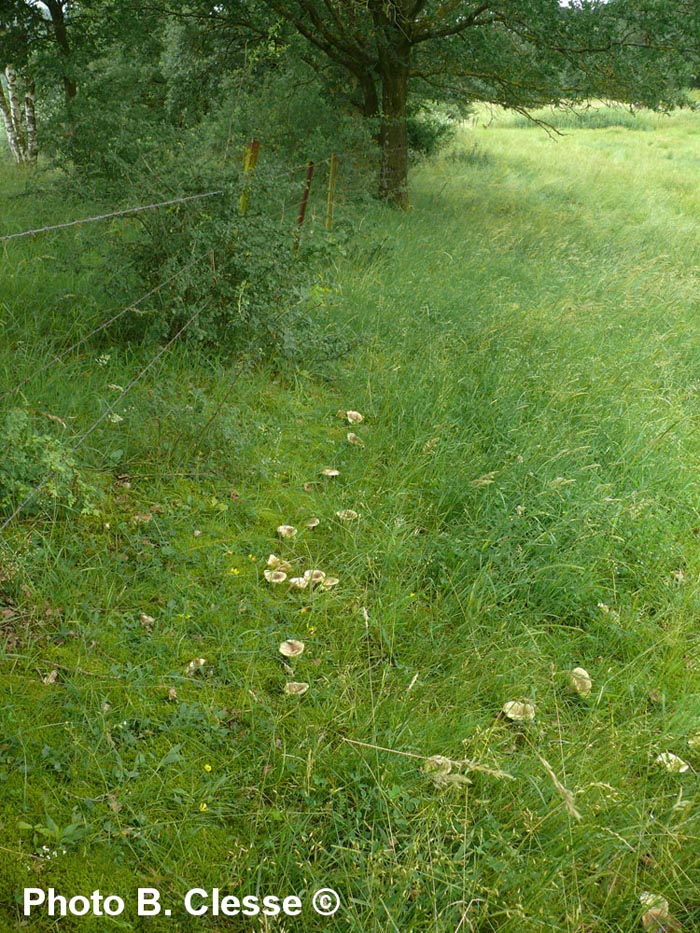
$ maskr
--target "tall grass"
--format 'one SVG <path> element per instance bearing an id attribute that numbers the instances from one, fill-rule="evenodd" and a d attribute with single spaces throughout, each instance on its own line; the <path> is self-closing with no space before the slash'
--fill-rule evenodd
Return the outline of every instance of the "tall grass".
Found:
<path id="1" fill-rule="evenodd" d="M 325 885 L 339 890 L 343 903 L 334 921 L 316 920 L 309 908 L 278 928 L 408 931 L 632 931 L 641 929 L 642 892 L 658 893 L 688 930 L 700 923 L 697 792 L 699 509 L 698 490 L 700 358 L 696 336 L 698 197 L 692 174 L 700 156 L 693 115 L 681 114 L 640 133 L 572 129 L 556 141 L 503 121 L 466 130 L 453 151 L 415 174 L 411 213 L 367 212 L 347 257 L 337 263 L 339 313 L 362 339 L 356 354 L 321 371 L 237 371 L 177 347 L 93 438 L 81 462 L 97 493 L 99 513 L 26 518 L 9 531 L 15 567 L 6 560 L 0 814 L 4 829 L 0 907 L 8 925 L 18 922 L 17 895 L 26 884 L 88 894 L 99 886 L 133 900 L 137 885 L 159 886 L 174 915 L 146 921 L 150 931 L 194 928 L 179 905 L 187 888 L 217 886 L 231 893 L 305 894 Z M 20 401 L 44 432 L 79 431 L 143 363 L 145 350 L 124 351 L 103 341 L 26 387 Z M 39 246 L 7 256 L 1 295 L 29 369 L 62 333 L 58 321 L 36 341 L 52 280 L 32 291 Z M 261 574 L 269 552 L 340 577 L 328 593 L 273 588 Z M 420 755 L 476 762 L 513 779 L 456 766 L 447 777 L 425 773 Z M 534 704 L 534 723 L 513 724 L 499 711 L 511 699 Z M 571 695 L 566 672 L 580 665 L 592 675 L 591 697 Z M 305 653 L 286 668 L 276 648 L 289 637 L 305 641 Z M 655 759 L 666 751 L 682 757 L 691 770 L 671 774 Z M 269 925 L 239 918 L 218 921 L 221 929 L 264 930 Z M 65 930 L 105 930 L 100 918 L 64 920 Z M 54 242 L 53 256 L 75 263 L 76 245 Z M 282 522 L 300 528 L 294 544 L 275 538 Z M 289 680 L 311 684 L 302 697 L 284 696 Z M 335 413 L 361 410 L 365 421 L 352 428 Z M 91 271 L 80 269 L 73 293 L 88 293 Z M 130 907 L 123 929 L 146 929 Z M 190 660 L 207 659 L 199 675 L 184 673 Z M 16 373 L 8 351 L 2 365 L 9 385 Z M 346 442 L 349 429 L 363 438 L 362 449 Z M 344 508 L 360 513 L 354 522 L 336 516 Z M 341 470 L 336 480 L 318 475 L 328 466 Z M 53 929 L 41 916 L 31 927 Z"/>

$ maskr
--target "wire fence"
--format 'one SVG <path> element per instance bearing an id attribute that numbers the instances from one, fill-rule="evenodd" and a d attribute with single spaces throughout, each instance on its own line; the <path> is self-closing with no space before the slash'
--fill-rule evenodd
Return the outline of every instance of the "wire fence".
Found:
<path id="1" fill-rule="evenodd" d="M 92 338 L 122 318 L 130 311 L 138 312 L 139 306 L 146 300 L 159 292 L 165 287 L 189 270 L 204 258 L 209 257 L 209 250 L 180 268 L 177 272 L 154 287 L 127 306 L 122 308 L 115 314 L 85 335 L 80 339 L 55 356 L 45 364 L 32 372 L 16 385 L 0 394 L 0 402 L 11 395 L 16 394 L 25 386 L 86 343 Z"/>
<path id="2" fill-rule="evenodd" d="M 26 385 L 39 377 L 129 313 L 140 313 L 138 307 L 212 254 L 209 249 L 188 262 L 173 274 L 128 304 L 121 307 L 79 339 L 30 373 L 25 378 L 0 394 L 0 401 L 18 394 Z M 218 197 L 234 193 L 222 188 L 143 204 L 59 223 L 53 223 L 17 232 L 0 235 L 1 244 L 82 226 Z M 120 392 L 117 396 L 65 452 L 69 459 L 113 412 L 131 389 L 142 379 L 198 318 L 210 303 L 206 302 L 199 307 L 180 328 L 150 359 Z M 337 169 L 337 156 L 289 166 L 283 170 L 263 173 L 265 181 L 273 185 L 283 178 L 290 178 L 303 170 L 307 171 L 302 201 L 303 208 L 299 216 L 297 237 L 303 222 L 308 197 L 309 181 L 315 167 L 331 164 L 329 195 L 329 206 L 335 189 L 335 173 L 333 163 Z M 13 522 L 49 485 L 58 471 L 52 470 L 32 488 L 0 525 L 0 533 L 4 532 Z M 219 415 L 232 392 L 240 373 L 236 373 L 198 436 L 202 436 Z M 254 179 L 244 175 L 243 184 L 239 197 L 248 190 L 244 185 Z M 244 214 L 247 209 L 247 198 L 244 205 L 242 201 L 238 204 Z M 283 217 L 287 208 L 287 200 L 281 202 Z M 6 549 L 9 545 L 0 537 L 0 547 Z"/>
<path id="3" fill-rule="evenodd" d="M 66 452 L 66 457 L 71 457 L 84 443 L 91 434 L 105 421 L 127 394 L 146 374 L 155 364 L 173 345 L 209 304 L 205 303 L 196 310 L 174 336 L 170 338 L 128 384 L 121 391 L 115 399 L 88 428 Z M 56 475 L 57 470 L 53 470 L 48 473 L 29 493 L 19 504 L 0 526 L 1 534 L 14 520 L 48 485 Z"/>
<path id="4" fill-rule="evenodd" d="M 63 230 L 116 218 L 128 216 L 194 201 L 215 197 L 223 196 L 227 193 L 225 189 L 216 190 L 182 196 L 166 200 L 113 211 L 60 223 L 50 224 L 39 227 L 8 234 L 0 235 L 0 243 L 2 243 L 59 230 Z M 308 168 L 309 161 L 278 171 L 265 171 L 264 178 L 271 183 L 294 175 Z M 330 163 L 334 157 L 329 157 L 321 160 L 312 160 L 315 167 Z"/>
<path id="5" fill-rule="evenodd" d="M 60 230 L 106 220 L 111 218 L 120 217 L 173 205 L 216 196 L 224 194 L 223 190 L 219 190 L 195 195 L 191 195 L 160 202 L 120 210 L 57 224 L 53 224 L 16 233 L 0 236 L 0 242 L 4 242 L 44 233 L 56 230 Z"/>

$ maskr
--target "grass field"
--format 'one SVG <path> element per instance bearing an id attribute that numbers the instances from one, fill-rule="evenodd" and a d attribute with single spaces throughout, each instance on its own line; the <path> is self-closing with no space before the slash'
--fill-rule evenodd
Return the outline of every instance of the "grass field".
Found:
<path id="1" fill-rule="evenodd" d="M 466 125 L 448 153 L 413 174 L 412 211 L 403 216 L 376 208 L 362 217 L 348 254 L 337 260 L 326 314 L 357 334 L 358 348 L 338 362 L 296 368 L 242 370 L 175 343 L 70 458 L 65 452 L 154 355 L 154 348 L 112 345 L 107 330 L 55 364 L 51 360 L 139 289 L 110 262 L 110 238 L 99 225 L 6 245 L 0 259 L 1 393 L 29 380 L 3 399 L 6 515 L 31 479 L 59 470 L 41 495 L 42 509 L 24 513 L 3 532 L 0 733 L 0 914 L 2 929 L 65 930 L 399 931 L 403 933 L 627 933 L 669 923 L 662 900 L 686 931 L 700 928 L 700 487 L 699 116 L 683 113 L 574 126 L 555 139 L 501 114 Z M 90 205 L 69 203 L 48 174 L 29 181 L 3 168 L 1 232 L 90 213 Z M 304 909 L 298 918 L 188 916 L 182 898 L 192 887 L 238 895 L 299 895 Z M 116 917 L 21 918 L 23 887 L 120 895 L 127 908 Z M 340 580 L 333 589 L 292 590 L 263 577 L 271 552 L 292 564 L 294 576 L 317 567 Z M 138 887 L 156 887 L 173 916 L 136 917 Z M 341 907 L 332 919 L 314 915 L 310 896 L 326 886 L 340 893 Z M 580 666 L 591 676 L 590 695 L 573 692 L 568 672 Z M 277 649 L 285 638 L 304 641 L 304 654 L 285 660 Z M 513 723 L 501 710 L 519 700 L 535 719 Z M 309 684 L 303 696 L 284 693 L 289 681 Z M 299 529 L 295 539 L 277 537 L 283 523 Z M 362 412 L 359 425 L 336 413 Z"/>

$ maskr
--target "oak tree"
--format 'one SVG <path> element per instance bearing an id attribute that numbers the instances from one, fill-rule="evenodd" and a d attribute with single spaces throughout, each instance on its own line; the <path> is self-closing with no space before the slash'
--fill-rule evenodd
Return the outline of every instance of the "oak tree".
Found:
<path id="1" fill-rule="evenodd" d="M 624 102 L 655 106 L 672 103 L 681 81 L 683 17 L 678 5 L 652 0 L 573 0 L 567 5 L 554 0 L 300 0 L 261 0 L 262 4 L 291 26 L 309 45 L 343 69 L 361 93 L 364 116 L 377 119 L 381 157 L 379 196 L 400 207 L 408 205 L 408 152 L 407 121 L 409 94 L 418 84 L 438 97 L 448 94 L 467 101 L 484 101 L 523 111 L 547 104 L 568 103 L 600 94 Z M 216 8 L 240 8 L 246 4 L 225 0 Z"/>

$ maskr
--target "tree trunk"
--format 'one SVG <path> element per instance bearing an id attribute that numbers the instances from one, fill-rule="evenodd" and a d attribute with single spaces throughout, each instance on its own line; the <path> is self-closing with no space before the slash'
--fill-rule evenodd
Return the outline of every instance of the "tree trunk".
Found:
<path id="1" fill-rule="evenodd" d="M 38 152 L 35 113 L 35 96 L 34 81 L 27 79 L 23 80 L 26 87 L 22 101 L 17 74 L 12 66 L 8 65 L 5 69 L 5 75 L 7 86 L 7 95 L 0 83 L 0 111 L 13 158 L 19 166 L 36 166 Z"/>
<path id="2" fill-rule="evenodd" d="M 24 118 L 22 110 L 20 94 L 18 88 L 17 75 L 14 69 L 11 65 L 7 65 L 5 69 L 5 74 L 7 85 L 7 94 L 9 101 L 10 114 L 14 133 L 14 137 L 23 156 L 26 152 L 26 139 L 24 129 Z"/>
<path id="3" fill-rule="evenodd" d="M 378 117 L 380 112 L 379 101 L 374 77 L 370 72 L 358 73 L 358 79 L 360 84 L 362 95 L 362 113 L 364 117 L 369 119 Z"/>
<path id="4" fill-rule="evenodd" d="M 26 156 L 27 164 L 34 166 L 36 165 L 38 156 L 38 146 L 36 125 L 35 102 L 35 85 L 33 80 L 27 79 L 26 83 L 25 100 L 26 138 L 27 139 Z"/>
<path id="5" fill-rule="evenodd" d="M 403 209 L 408 208 L 408 144 L 407 125 L 408 61 L 409 49 L 405 49 L 405 54 L 386 63 L 382 70 L 382 109 L 380 135 L 381 157 L 379 196 L 393 205 Z"/>
<path id="6" fill-rule="evenodd" d="M 70 102 L 77 94 L 77 85 L 69 74 L 71 58 L 71 50 L 65 16 L 65 0 L 45 0 L 45 4 L 49 12 L 55 39 L 60 51 L 63 62 L 63 81 L 66 100 Z"/>
<path id="7" fill-rule="evenodd" d="M 0 109 L 11 153 L 15 162 L 19 165 L 23 165 L 24 161 L 21 143 L 17 136 L 12 116 L 10 105 L 5 93 L 2 83 L 0 83 Z"/>

